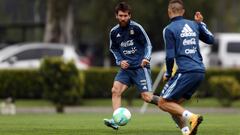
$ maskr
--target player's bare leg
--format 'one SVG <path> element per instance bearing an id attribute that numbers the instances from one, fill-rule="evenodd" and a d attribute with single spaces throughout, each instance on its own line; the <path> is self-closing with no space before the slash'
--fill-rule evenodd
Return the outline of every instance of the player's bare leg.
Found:
<path id="1" fill-rule="evenodd" d="M 183 134 L 184 135 L 188 135 L 190 132 L 190 130 L 188 126 L 188 121 L 181 116 L 170 115 L 172 116 L 172 118 L 177 125 L 177 127 L 181 129 L 181 131 Z M 177 101 L 175 102 L 180 105 L 186 100 L 183 98 Z"/>
<path id="2" fill-rule="evenodd" d="M 112 104 L 113 110 L 115 110 L 121 106 L 121 96 L 124 91 L 128 88 L 128 86 L 118 81 L 115 81 L 112 88 Z"/>
<path id="3" fill-rule="evenodd" d="M 181 116 L 176 116 L 172 115 L 172 119 L 174 120 L 177 125 L 178 129 L 179 127 L 183 135 L 189 135 L 190 134 L 190 130 L 188 126 L 187 120 L 185 119 Z"/>
<path id="4" fill-rule="evenodd" d="M 121 96 L 124 91 L 128 88 L 128 86 L 118 81 L 115 81 L 112 88 L 112 104 L 113 110 L 115 110 L 121 106 Z M 115 123 L 113 119 L 112 118 L 110 119 L 104 119 L 104 124 L 109 127 L 114 128 L 112 129 L 118 130 L 119 126 L 116 124 Z"/>
<path id="5" fill-rule="evenodd" d="M 181 116 L 189 121 L 190 121 L 191 125 L 191 130 L 189 134 L 190 135 L 195 135 L 197 131 L 197 129 L 200 123 L 202 122 L 203 118 L 202 116 L 195 114 L 192 113 L 185 109 L 180 105 L 175 102 L 171 101 L 169 101 L 161 97 L 160 98 L 158 105 L 160 109 L 161 108 L 164 112 L 165 111 L 169 113 L 172 115 L 179 117 L 181 117 Z"/>

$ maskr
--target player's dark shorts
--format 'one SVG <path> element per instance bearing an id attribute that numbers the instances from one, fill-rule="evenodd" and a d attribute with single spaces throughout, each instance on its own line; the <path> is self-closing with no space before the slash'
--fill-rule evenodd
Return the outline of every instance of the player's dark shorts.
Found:
<path id="1" fill-rule="evenodd" d="M 164 99 L 171 100 L 178 100 L 182 98 L 189 99 L 190 99 L 192 95 L 193 95 L 197 88 L 201 83 L 204 78 L 205 74 L 203 73 L 177 73 L 173 78 L 166 83 L 162 91 L 161 95 Z"/>
<path id="2" fill-rule="evenodd" d="M 115 78 L 115 81 L 118 81 L 128 86 L 134 85 L 135 84 L 137 88 L 140 92 L 152 91 L 152 81 L 150 76 L 151 72 L 149 68 L 138 68 L 136 69 L 129 69 L 123 70 L 125 69 L 120 69 L 118 73 Z"/>

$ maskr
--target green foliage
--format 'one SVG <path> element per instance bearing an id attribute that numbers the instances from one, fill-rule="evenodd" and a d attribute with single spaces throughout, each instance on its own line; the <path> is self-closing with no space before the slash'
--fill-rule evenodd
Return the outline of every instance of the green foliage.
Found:
<path id="1" fill-rule="evenodd" d="M 64 101 L 64 103 L 70 105 L 77 104 L 81 103 L 81 95 L 85 98 L 111 98 L 111 89 L 113 84 L 114 78 L 118 71 L 118 68 L 109 68 L 105 69 L 101 68 L 92 68 L 87 70 L 81 71 L 77 71 L 73 65 L 68 63 L 58 62 L 61 60 L 57 59 L 58 60 L 48 60 L 47 66 L 45 66 L 46 70 L 42 67 L 40 72 L 37 70 L 0 70 L 0 97 L 5 98 L 9 96 L 19 99 L 19 98 L 26 99 L 36 99 L 47 98 L 54 103 L 59 102 L 58 98 L 54 99 L 55 97 L 64 95 L 61 102 Z M 206 75 L 205 79 L 202 84 L 198 89 L 196 95 L 203 98 L 208 97 L 217 97 L 219 92 L 223 92 L 223 90 L 220 91 L 219 88 L 216 88 L 217 85 L 212 86 L 212 77 L 217 78 L 223 78 L 227 75 L 227 78 L 236 78 L 234 79 L 227 79 L 230 84 L 229 88 L 238 87 L 234 85 L 240 82 L 240 69 L 210 69 L 206 71 Z M 139 93 L 134 86 L 129 89 L 123 93 L 123 98 L 126 99 L 128 105 L 132 104 L 134 98 L 139 97 Z M 152 69 L 152 78 L 153 82 L 154 82 L 159 72 L 159 68 L 155 69 Z M 165 83 L 161 82 L 156 90 L 155 94 L 159 95 Z M 239 98 L 240 96 L 236 93 L 233 99 Z M 230 89 L 236 92 L 236 90 Z M 239 88 L 237 91 L 239 92 Z"/>
<path id="2" fill-rule="evenodd" d="M 107 44 L 108 44 L 109 40 L 108 38 L 110 30 L 113 26 L 117 24 L 117 22 L 115 18 L 115 14 L 114 9 L 117 3 L 122 0 L 100 0 L 102 1 L 97 0 L 81 1 L 76 0 L 75 4 L 80 8 L 76 8 L 76 13 L 75 11 L 76 16 L 75 21 L 76 33 L 80 33 L 80 39 L 78 35 L 76 40 L 81 40 L 78 42 L 87 42 L 91 41 L 91 43 L 98 45 L 99 49 L 103 54 L 102 56 L 110 55 Z M 153 46 L 153 50 L 158 50 L 164 48 L 162 35 L 162 31 L 165 26 L 169 23 L 169 18 L 167 12 L 168 2 L 170 1 L 164 0 L 153 0 L 149 1 L 143 0 L 124 0 L 129 3 L 132 8 L 132 19 L 141 24 L 145 30 L 148 34 Z M 185 17 L 193 20 L 194 14 L 197 11 L 201 11 L 204 16 L 204 22 L 210 25 L 215 12 L 214 13 L 216 2 L 209 3 L 208 1 L 204 0 L 200 0 L 193 2 L 190 0 L 184 0 L 186 12 L 185 13 Z M 211 30 L 213 26 L 209 26 Z"/>
<path id="3" fill-rule="evenodd" d="M 211 86 L 214 91 L 215 91 L 215 95 L 216 97 L 222 105 L 227 107 L 231 106 L 232 102 L 239 97 L 240 97 L 240 93 L 239 88 L 240 86 L 238 82 L 234 77 L 230 76 L 213 76 L 209 79 L 209 83 L 211 83 Z"/>
<path id="4" fill-rule="evenodd" d="M 94 68 L 92 69 L 88 69 L 90 70 L 83 71 L 85 84 L 84 89 L 85 90 L 84 97 L 87 98 L 102 98 L 111 97 L 111 89 L 113 84 L 114 78 L 117 73 L 117 69 L 115 68 L 104 69 L 100 68 Z"/>
<path id="5" fill-rule="evenodd" d="M 26 98 L 42 98 L 43 89 L 43 85 L 41 81 L 41 77 L 38 71 L 36 70 L 0 70 L 0 96 L 1 98 L 5 98 L 10 96 L 14 98 Z"/>
<path id="6" fill-rule="evenodd" d="M 205 78 L 202 83 L 202 84 L 198 89 L 197 93 L 199 97 L 210 97 L 214 96 L 216 91 L 213 89 L 211 89 L 211 82 L 210 84 L 209 79 L 213 76 L 231 76 L 235 78 L 236 78 L 237 81 L 240 82 L 240 69 L 220 69 L 216 68 L 214 69 L 208 69 L 206 72 Z"/>
<path id="7" fill-rule="evenodd" d="M 20 23 L 37 21 L 33 17 L 37 18 L 38 13 L 40 16 L 40 22 L 44 22 L 44 18 L 47 14 L 47 7 L 52 10 L 51 15 L 57 20 L 65 17 L 67 13 L 68 5 L 72 5 L 74 12 L 74 25 L 75 41 L 79 43 L 95 44 L 100 51 L 101 56 L 109 55 L 108 49 L 106 44 L 108 43 L 108 34 L 110 30 L 116 23 L 114 12 L 114 8 L 117 3 L 122 0 L 0 0 L 0 15 L 1 23 L 5 24 L 6 23 Z M 239 5 L 237 0 L 220 0 L 213 0 L 210 2 L 206 0 L 199 0 L 192 2 L 192 0 L 184 0 L 185 10 L 186 8 L 185 17 L 189 19 L 193 19 L 193 16 L 196 11 L 201 11 L 204 16 L 204 20 L 213 32 L 240 32 L 240 18 L 238 14 L 240 10 Z M 153 0 L 149 1 L 143 0 L 126 0 L 131 6 L 133 11 L 132 14 L 132 18 L 141 24 L 147 32 L 153 44 L 154 50 L 163 48 L 162 29 L 170 22 L 167 13 L 167 5 L 169 1 L 165 0 Z M 14 29 L 13 31 L 4 35 L 4 40 L 11 38 L 7 40 L 16 41 L 22 40 L 21 31 Z M 30 34 L 27 37 L 30 42 L 33 41 L 29 38 Z M 42 39 L 42 35 L 37 39 Z M 28 33 L 32 34 L 32 30 Z"/>
<path id="8" fill-rule="evenodd" d="M 44 93 L 45 97 L 51 101 L 56 105 L 57 109 L 58 113 L 59 112 L 63 111 L 63 107 L 68 104 L 79 103 L 83 90 L 81 89 L 81 85 L 82 85 L 80 81 L 78 71 L 76 67 L 72 61 L 70 62 L 65 62 L 60 58 L 57 57 L 53 58 L 45 58 L 41 65 L 40 71 L 43 78 L 44 86 Z"/>
<path id="9" fill-rule="evenodd" d="M 71 2 L 71 0 L 60 0 L 62 1 L 56 0 L 47 0 L 48 11 L 49 10 L 51 10 L 51 13 L 50 11 L 52 18 L 49 19 L 54 19 L 51 21 L 55 21 L 55 19 L 59 21 L 61 18 L 66 16 L 67 14 L 68 7 Z"/>
<path id="10" fill-rule="evenodd" d="M 123 94 L 123 96 L 126 100 L 127 104 L 127 106 L 133 106 L 133 100 L 137 97 L 137 93 L 138 95 L 139 93 L 136 87 L 134 86 L 132 86 L 126 90 Z"/>
<path id="11" fill-rule="evenodd" d="M 115 77 L 118 71 L 118 68 L 109 68 L 105 69 L 101 68 L 94 68 L 84 71 L 82 71 L 84 75 L 85 86 L 84 87 L 85 92 L 84 93 L 84 98 L 110 98 L 111 96 L 111 89 L 114 81 L 114 77 Z M 136 89 L 135 87 L 130 87 L 123 95 L 128 101 L 129 99 L 129 104 L 131 104 L 131 102 L 130 100 L 138 94 L 139 94 Z M 154 81 L 159 71 L 158 69 L 154 69 L 153 71 L 152 69 L 152 77 Z M 161 83 L 158 88 L 159 89 L 163 88 L 162 87 L 162 83 Z"/>

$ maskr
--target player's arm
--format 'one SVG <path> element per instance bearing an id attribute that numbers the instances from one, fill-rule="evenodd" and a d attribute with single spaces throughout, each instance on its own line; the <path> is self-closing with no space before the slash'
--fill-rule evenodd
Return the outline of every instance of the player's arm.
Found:
<path id="1" fill-rule="evenodd" d="M 144 67 L 146 65 L 150 63 L 151 56 L 152 50 L 152 45 L 150 40 L 146 32 L 145 31 L 142 26 L 139 26 L 139 39 L 142 44 L 143 44 L 145 49 L 144 50 L 144 59 L 142 61 L 141 66 Z"/>
<path id="2" fill-rule="evenodd" d="M 115 42 L 114 36 L 113 35 L 111 31 L 110 33 L 110 45 L 109 49 L 112 53 L 113 54 L 116 61 L 117 66 L 118 65 L 121 65 L 121 62 L 123 59 L 120 52 L 119 53 L 119 48 Z"/>
<path id="3" fill-rule="evenodd" d="M 214 37 L 212 33 L 208 30 L 206 25 L 207 24 L 203 23 L 203 17 L 201 13 L 200 12 L 196 12 L 194 17 L 196 22 L 197 22 L 199 29 L 200 34 L 199 37 L 200 40 L 208 44 L 213 44 L 214 42 Z"/>
<path id="4" fill-rule="evenodd" d="M 164 80 L 166 80 L 166 81 L 170 78 L 171 78 L 173 66 L 174 66 L 175 50 L 175 40 L 173 32 L 172 32 L 167 28 L 166 27 L 163 31 L 163 36 L 165 45 L 166 57 L 165 59 L 166 63 L 166 72 L 164 76 Z"/>

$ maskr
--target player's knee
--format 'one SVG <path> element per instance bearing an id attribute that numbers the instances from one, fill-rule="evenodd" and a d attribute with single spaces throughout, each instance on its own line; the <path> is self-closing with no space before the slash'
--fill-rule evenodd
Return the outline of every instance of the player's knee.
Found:
<path id="1" fill-rule="evenodd" d="M 112 88 L 112 95 L 115 96 L 121 96 L 121 94 L 122 94 L 120 89 L 114 86 Z"/>

